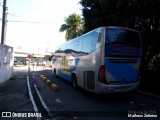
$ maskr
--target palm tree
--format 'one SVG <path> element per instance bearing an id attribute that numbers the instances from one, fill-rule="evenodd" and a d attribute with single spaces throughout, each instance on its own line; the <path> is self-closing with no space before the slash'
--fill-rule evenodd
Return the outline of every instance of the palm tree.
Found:
<path id="1" fill-rule="evenodd" d="M 59 32 L 62 32 L 66 31 L 65 39 L 68 41 L 69 40 L 79 36 L 83 34 L 83 22 L 81 17 L 79 17 L 81 16 L 74 13 L 70 15 L 66 18 L 65 18 L 64 22 L 65 20 L 65 24 L 62 24 L 60 28 Z"/>

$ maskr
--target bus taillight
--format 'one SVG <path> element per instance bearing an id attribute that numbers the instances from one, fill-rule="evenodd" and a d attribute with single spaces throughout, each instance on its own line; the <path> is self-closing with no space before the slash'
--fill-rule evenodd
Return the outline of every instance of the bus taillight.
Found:
<path id="1" fill-rule="evenodd" d="M 107 80 L 106 79 L 105 69 L 105 65 L 101 65 L 99 70 L 98 81 L 104 84 L 108 84 Z"/>

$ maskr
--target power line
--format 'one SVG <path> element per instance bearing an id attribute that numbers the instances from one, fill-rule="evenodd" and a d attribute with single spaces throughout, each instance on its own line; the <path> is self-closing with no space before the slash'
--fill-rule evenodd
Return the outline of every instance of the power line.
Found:
<path id="1" fill-rule="evenodd" d="M 27 17 L 16 15 L 8 12 L 7 14 L 12 16 L 15 17 L 23 18 L 27 18 Z"/>
<path id="2" fill-rule="evenodd" d="M 36 19 L 34 18 L 38 19 L 36 18 L 38 17 L 31 17 L 27 16 L 29 17 L 23 16 L 21 16 L 13 14 L 8 12 L 7 14 L 12 16 L 15 17 L 23 18 L 28 19 Z M 53 19 L 53 17 L 51 18 L 44 18 L 46 19 Z M 38 18 L 39 19 L 44 19 L 42 18 Z"/>
<path id="3" fill-rule="evenodd" d="M 54 22 L 44 22 L 32 21 L 19 21 L 9 20 L 6 22 L 13 22 L 26 23 L 41 23 L 45 24 L 56 23 Z"/>
<path id="4" fill-rule="evenodd" d="M 47 23 L 45 24 L 56 23 L 54 22 L 39 21 L 33 21 L 23 20 L 25 21 L 21 20 L 9 20 L 6 22 L 13 22 L 26 23 L 45 23 L 43 24 Z M 14 17 L 26 18 L 28 17 L 19 16 L 9 13 L 6 14 L 10 15 Z"/>
<path id="5" fill-rule="evenodd" d="M 6 14 L 16 17 L 18 16 L 8 13 Z"/>

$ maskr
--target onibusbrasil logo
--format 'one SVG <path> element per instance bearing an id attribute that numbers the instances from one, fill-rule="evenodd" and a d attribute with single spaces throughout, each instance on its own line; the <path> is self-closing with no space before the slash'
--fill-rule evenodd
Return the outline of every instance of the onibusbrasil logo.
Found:
<path id="1" fill-rule="evenodd" d="M 2 117 L 15 117 L 13 118 L 22 117 L 20 118 L 25 117 L 42 117 L 41 113 L 27 112 L 21 112 L 23 113 L 19 112 L 2 112 Z"/>

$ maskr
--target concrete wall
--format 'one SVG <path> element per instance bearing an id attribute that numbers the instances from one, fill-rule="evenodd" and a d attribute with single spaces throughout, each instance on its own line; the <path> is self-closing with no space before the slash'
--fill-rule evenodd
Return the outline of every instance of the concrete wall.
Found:
<path id="1" fill-rule="evenodd" d="M 13 71 L 13 58 L 14 60 L 13 55 L 13 49 L 12 47 L 0 44 L 0 83 L 6 82 L 5 81 L 10 79 L 12 75 Z"/>

